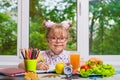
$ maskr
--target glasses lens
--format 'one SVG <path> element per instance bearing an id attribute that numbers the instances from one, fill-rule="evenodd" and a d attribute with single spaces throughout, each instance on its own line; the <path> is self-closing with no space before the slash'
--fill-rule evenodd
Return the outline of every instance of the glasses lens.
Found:
<path id="1" fill-rule="evenodd" d="M 57 41 L 62 42 L 64 42 L 68 39 L 65 37 L 59 37 L 61 38 L 54 37 L 50 37 L 50 40 L 53 42 Z"/>

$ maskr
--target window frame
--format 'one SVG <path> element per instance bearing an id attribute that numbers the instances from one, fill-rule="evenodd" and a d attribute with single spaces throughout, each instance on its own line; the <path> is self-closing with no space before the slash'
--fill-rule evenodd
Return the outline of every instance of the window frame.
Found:
<path id="1" fill-rule="evenodd" d="M 79 11 L 78 16 L 78 22 L 79 24 L 82 23 L 81 25 L 78 25 L 78 32 L 80 33 L 77 33 L 81 35 L 80 36 L 76 35 L 78 36 L 78 41 L 81 41 L 79 42 L 78 43 L 78 47 L 80 51 L 79 51 L 81 55 L 84 59 L 85 60 L 87 60 L 91 57 L 96 57 L 101 58 L 104 62 L 105 63 L 113 64 L 114 65 L 118 65 L 120 60 L 120 55 L 89 55 L 89 24 L 88 26 L 89 20 L 88 21 L 89 17 L 89 0 L 78 0 L 78 9 L 79 7 L 78 13 Z"/>
<path id="2" fill-rule="evenodd" d="M 17 22 L 18 20 L 17 31 L 18 31 L 17 34 L 18 35 L 17 38 L 17 51 L 16 55 L 8 55 L 0 56 L 0 65 L 15 65 L 19 63 L 17 62 L 20 62 L 22 58 L 21 54 L 20 56 L 20 51 L 18 51 L 22 48 L 28 48 L 29 46 L 29 0 L 18 0 L 18 17 Z"/>
<path id="3" fill-rule="evenodd" d="M 71 53 L 75 52 L 80 54 L 81 58 L 85 60 L 85 61 L 87 60 L 91 57 L 98 57 L 102 59 L 105 63 L 117 64 L 117 66 L 120 59 L 120 55 L 103 55 L 105 56 L 101 55 L 89 55 L 89 32 L 88 19 L 89 1 L 87 0 L 77 0 L 77 51 L 72 51 Z M 22 60 L 22 56 L 20 54 L 19 49 L 24 48 L 28 48 L 29 46 L 29 0 L 18 0 L 18 30 L 17 47 L 17 55 L 13 56 L 0 56 L 0 65 L 2 64 L 7 65 L 6 63 L 10 62 L 17 64 Z M 9 64 L 13 65 L 11 63 Z"/>
<path id="4" fill-rule="evenodd" d="M 87 12 L 88 14 L 87 10 L 84 9 L 86 9 L 88 5 L 86 4 L 88 4 L 87 0 L 82 1 L 84 0 L 77 0 L 77 31 L 78 29 L 77 34 L 77 52 L 82 56 L 80 57 L 86 61 L 87 60 L 89 56 L 88 55 L 89 51 L 88 53 L 89 49 L 89 45 L 87 44 L 89 44 L 89 40 L 88 35 L 89 34 L 88 31 L 88 16 Z M 84 34 L 84 38 L 83 36 Z"/>

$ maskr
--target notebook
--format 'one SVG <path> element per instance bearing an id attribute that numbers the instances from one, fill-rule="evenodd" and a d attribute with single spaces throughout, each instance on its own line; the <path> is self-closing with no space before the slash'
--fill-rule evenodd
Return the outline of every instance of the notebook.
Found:
<path id="1" fill-rule="evenodd" d="M 0 70 L 0 74 L 10 76 L 17 76 L 24 75 L 25 74 L 25 70 L 20 68 L 1 68 Z"/>

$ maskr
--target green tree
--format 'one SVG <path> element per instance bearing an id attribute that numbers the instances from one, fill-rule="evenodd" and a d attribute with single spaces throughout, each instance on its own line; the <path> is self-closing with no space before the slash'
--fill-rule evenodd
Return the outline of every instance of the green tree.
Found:
<path id="1" fill-rule="evenodd" d="M 17 19 L 17 3 L 16 5 L 17 1 L 17 0 L 12 1 L 6 0 L 0 0 L 0 55 L 16 55 L 17 49 L 17 21 L 14 19 L 13 20 L 13 16 L 15 18 L 16 17 Z M 14 7 L 13 5 L 14 2 Z"/>
<path id="2" fill-rule="evenodd" d="M 16 51 L 17 43 L 17 30 L 16 26 L 17 26 L 16 22 L 10 18 L 10 17 L 5 14 L 2 14 L 1 12 L 0 16 L 0 20 L 1 18 L 0 23 L 1 23 L 0 26 L 0 55 L 8 55 L 12 54 L 10 55 L 16 54 L 16 53 L 17 49 Z"/>
<path id="3" fill-rule="evenodd" d="M 70 50 L 76 50 L 76 40 L 77 42 L 76 37 L 76 22 L 75 18 L 76 14 L 76 7 L 77 7 L 76 3 L 77 5 L 76 1 L 72 0 L 74 1 L 70 0 L 64 0 L 60 2 L 56 2 L 57 6 L 56 4 L 52 10 L 51 8 L 49 7 L 53 5 L 51 5 L 49 6 L 42 2 L 45 2 L 45 0 L 30 0 L 30 47 L 35 47 L 39 48 L 43 50 L 45 50 L 49 48 L 47 44 L 45 39 L 45 35 L 46 31 L 43 25 L 42 26 L 43 21 L 52 20 L 50 21 L 59 22 L 66 20 L 70 20 L 72 22 L 72 26 L 73 26 L 71 30 L 70 31 L 71 38 L 70 39 L 68 42 L 67 49 Z M 65 5 L 65 9 L 64 6 L 61 9 L 58 7 L 62 7 L 62 5 Z"/>
<path id="4" fill-rule="evenodd" d="M 120 46 L 119 48 L 120 41 L 119 43 L 120 39 L 119 37 L 120 31 L 119 32 L 120 28 L 120 14 L 119 16 L 120 12 L 120 1 L 118 0 L 91 0 L 90 2 L 90 6 L 89 10 L 92 15 L 92 17 L 90 16 L 89 18 L 91 22 L 89 28 L 90 26 L 90 53 L 93 54 L 98 54 L 107 55 L 111 54 L 115 55 L 116 54 L 120 54 L 119 51 L 120 53 Z"/>

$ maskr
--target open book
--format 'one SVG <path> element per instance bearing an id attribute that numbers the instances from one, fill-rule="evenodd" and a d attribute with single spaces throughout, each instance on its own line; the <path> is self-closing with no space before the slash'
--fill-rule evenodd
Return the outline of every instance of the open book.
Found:
<path id="1" fill-rule="evenodd" d="M 55 65 L 49 65 L 49 69 L 47 70 L 36 70 L 37 75 L 38 74 L 47 73 L 55 73 Z"/>
<path id="2" fill-rule="evenodd" d="M 24 69 L 16 68 L 1 68 L 0 70 L 0 74 L 10 76 L 17 76 L 24 75 L 25 71 Z"/>

